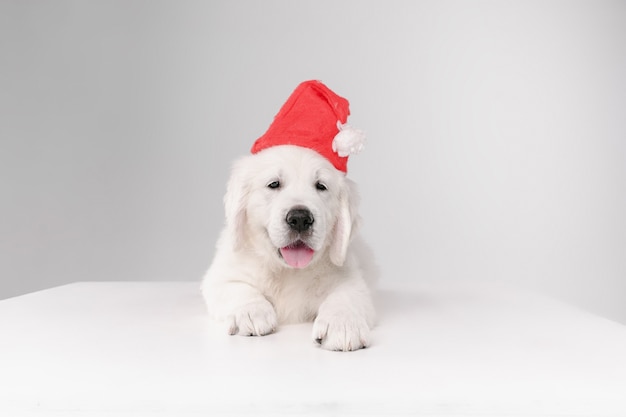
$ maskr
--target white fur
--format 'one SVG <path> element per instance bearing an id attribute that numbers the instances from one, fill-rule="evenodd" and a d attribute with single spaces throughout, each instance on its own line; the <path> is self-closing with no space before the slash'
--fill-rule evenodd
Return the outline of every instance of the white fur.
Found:
<path id="1" fill-rule="evenodd" d="M 275 331 L 279 323 L 294 323 L 314 320 L 312 337 L 325 349 L 347 351 L 368 346 L 375 316 L 369 285 L 374 279 L 375 268 L 370 251 L 356 235 L 358 224 L 356 185 L 316 152 L 302 147 L 285 145 L 271 147 L 256 154 L 243 157 L 234 164 L 225 197 L 226 225 L 218 241 L 215 257 L 203 281 L 203 294 L 211 316 L 225 322 L 228 334 L 265 335 Z M 306 206 L 315 217 L 310 232 L 303 239 L 315 252 L 310 264 L 300 270 L 289 266 L 279 254 L 279 249 L 294 240 L 294 233 L 285 221 L 287 212 L 295 206 Z M 267 187 L 274 181 L 281 181 L 278 190 Z M 327 186 L 327 191 L 315 188 L 318 181 Z"/>
<path id="2" fill-rule="evenodd" d="M 347 124 L 343 124 L 339 121 L 337 121 L 337 126 L 339 130 L 338 134 L 334 138 L 332 142 L 332 148 L 339 156 L 344 157 L 358 153 L 363 149 L 366 137 L 364 132 Z"/>

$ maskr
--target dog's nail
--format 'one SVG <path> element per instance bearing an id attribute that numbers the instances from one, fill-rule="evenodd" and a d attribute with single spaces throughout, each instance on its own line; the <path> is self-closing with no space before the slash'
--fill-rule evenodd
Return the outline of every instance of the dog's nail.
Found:
<path id="1" fill-rule="evenodd" d="M 319 344 L 321 345 L 323 340 L 322 338 L 316 338 L 315 341 Z"/>

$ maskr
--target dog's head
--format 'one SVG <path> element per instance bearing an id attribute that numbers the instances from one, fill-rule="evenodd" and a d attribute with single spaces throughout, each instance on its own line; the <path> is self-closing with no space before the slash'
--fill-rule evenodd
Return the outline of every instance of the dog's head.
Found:
<path id="1" fill-rule="evenodd" d="M 355 184 L 323 157 L 313 150 L 297 146 L 284 145 L 268 148 L 256 154 L 241 158 L 234 165 L 225 196 L 226 226 L 235 250 L 242 249 L 260 251 L 270 262 L 275 261 L 286 267 L 303 268 L 325 256 L 335 265 L 340 266 L 344 263 L 349 242 L 357 221 L 357 197 Z"/>

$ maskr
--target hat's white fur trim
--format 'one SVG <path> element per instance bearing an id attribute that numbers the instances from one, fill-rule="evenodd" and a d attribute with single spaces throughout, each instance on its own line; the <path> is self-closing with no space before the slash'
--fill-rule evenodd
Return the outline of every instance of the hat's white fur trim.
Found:
<path id="1" fill-rule="evenodd" d="M 341 157 L 346 157 L 359 152 L 363 149 L 366 136 L 365 135 L 364 131 L 354 128 L 347 124 L 343 124 L 338 120 L 337 125 L 339 132 L 334 138 L 332 144 L 332 149 Z"/>

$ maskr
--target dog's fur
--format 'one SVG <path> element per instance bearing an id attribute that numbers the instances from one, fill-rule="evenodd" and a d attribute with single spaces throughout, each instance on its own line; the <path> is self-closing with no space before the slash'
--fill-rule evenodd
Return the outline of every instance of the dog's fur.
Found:
<path id="1" fill-rule="evenodd" d="M 355 350 L 368 346 L 375 317 L 370 288 L 376 271 L 370 251 L 356 235 L 358 224 L 356 185 L 314 150 L 282 144 L 239 159 L 234 165 L 225 196 L 226 225 L 217 244 L 215 257 L 203 281 L 202 289 L 209 311 L 214 318 L 226 322 L 228 334 L 251 335 L 265 335 L 275 331 L 279 323 L 293 323 L 314 320 L 312 338 L 325 349 L 344 351 Z M 287 264 L 278 249 L 300 239 L 315 251 L 311 262 L 304 268 L 295 268 Z M 287 212 L 295 207 L 304 207 L 313 214 L 314 221 L 309 230 L 297 233 L 286 221 Z"/>

